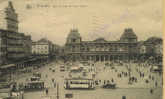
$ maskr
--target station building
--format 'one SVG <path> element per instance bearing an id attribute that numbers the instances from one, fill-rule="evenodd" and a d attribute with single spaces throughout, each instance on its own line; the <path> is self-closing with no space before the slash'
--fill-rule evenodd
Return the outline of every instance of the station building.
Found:
<path id="1" fill-rule="evenodd" d="M 120 38 L 120 40 L 116 41 L 108 41 L 103 38 L 98 38 L 92 41 L 83 41 L 81 36 L 78 30 L 76 29 L 72 29 L 67 37 L 66 43 L 65 46 L 65 51 L 67 59 L 71 61 L 102 61 L 119 60 L 126 60 L 124 61 L 136 59 L 138 55 L 137 47 L 138 43 L 138 39 L 132 28 L 126 28 Z"/>

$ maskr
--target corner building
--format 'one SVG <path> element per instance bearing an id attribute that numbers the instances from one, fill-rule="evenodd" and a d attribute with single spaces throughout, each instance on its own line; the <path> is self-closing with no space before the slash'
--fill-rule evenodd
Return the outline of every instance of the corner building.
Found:
<path id="1" fill-rule="evenodd" d="M 53 44 L 52 42 L 45 38 L 43 38 L 38 41 L 32 43 L 32 54 L 33 56 L 37 56 L 43 58 L 51 58 L 55 56 L 56 54 L 57 48 L 58 50 L 57 45 Z"/>
<path id="2" fill-rule="evenodd" d="M 137 45 L 138 44 L 137 39 L 138 39 L 132 28 L 129 28 L 125 29 L 123 34 L 121 35 L 120 40 L 116 41 L 108 41 L 103 38 L 97 38 L 96 40 L 90 41 L 82 41 L 80 34 L 77 29 L 72 29 L 67 37 L 67 40 L 65 46 L 65 51 L 67 58 L 67 60 L 72 61 L 106 61 L 121 60 L 126 61 L 131 60 L 135 60 L 137 57 L 138 56 Z"/>
<path id="3" fill-rule="evenodd" d="M 31 37 L 30 35 L 26 35 L 23 33 L 19 33 L 18 30 L 18 16 L 15 10 L 11 1 L 7 2 L 4 1 L 2 5 L 1 3 L 2 6 L 0 6 L 0 65 L 9 64 L 10 64 L 23 61 L 31 57 L 31 44 L 32 42 Z"/>

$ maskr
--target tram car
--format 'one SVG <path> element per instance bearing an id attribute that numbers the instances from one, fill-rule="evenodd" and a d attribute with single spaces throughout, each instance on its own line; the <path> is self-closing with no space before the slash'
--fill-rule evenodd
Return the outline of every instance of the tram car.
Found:
<path id="1" fill-rule="evenodd" d="M 26 91 L 31 90 L 41 90 L 45 89 L 44 84 L 44 82 L 42 81 L 29 81 L 31 82 L 27 82 L 24 87 L 25 92 Z"/>
<path id="2" fill-rule="evenodd" d="M 45 88 L 44 85 L 44 81 L 42 81 L 40 77 L 42 77 L 40 75 L 36 74 L 34 77 L 34 75 L 28 80 L 27 81 L 24 85 L 24 89 L 25 91 L 32 90 L 41 90 Z"/>
<path id="3" fill-rule="evenodd" d="M 73 78 L 69 79 L 65 79 L 64 84 L 64 88 L 67 89 L 94 89 L 95 87 L 94 80 L 92 79 L 78 78 Z"/>

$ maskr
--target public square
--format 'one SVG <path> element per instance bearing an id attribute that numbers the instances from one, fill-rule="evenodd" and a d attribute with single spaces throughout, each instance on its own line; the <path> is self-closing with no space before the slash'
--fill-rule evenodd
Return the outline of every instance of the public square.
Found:
<path id="1" fill-rule="evenodd" d="M 81 0 L 0 0 L 0 99 L 163 99 L 163 46 L 162 23 L 162 0 Z"/>
<path id="2" fill-rule="evenodd" d="M 144 78 L 140 78 L 137 72 L 134 71 L 136 70 L 135 67 L 137 65 L 131 65 L 131 69 L 133 72 L 134 73 L 130 75 L 137 77 L 138 82 L 131 85 L 128 84 L 128 77 L 119 78 L 117 77 L 118 73 L 123 72 L 128 70 L 123 66 L 114 66 L 115 68 L 116 69 L 112 69 L 109 67 L 104 66 L 104 63 L 96 63 L 96 72 L 97 70 L 99 71 L 97 74 L 95 79 L 103 80 L 110 80 L 113 78 L 117 85 L 117 88 L 115 89 L 104 89 L 99 86 L 98 86 L 93 90 L 68 90 L 64 89 L 64 78 L 68 77 L 68 75 L 69 71 L 60 72 L 60 65 L 65 64 L 62 62 L 52 62 L 43 67 L 42 67 L 38 70 L 34 71 L 34 72 L 38 71 L 37 72 L 41 73 L 42 76 L 41 79 L 44 80 L 46 88 L 48 88 L 49 92 L 48 95 L 46 95 L 45 90 L 39 91 L 25 92 L 24 95 L 24 99 L 32 99 L 30 98 L 37 99 L 45 99 L 49 98 L 53 99 L 57 97 L 57 87 L 54 87 L 54 83 L 52 83 L 52 78 L 54 78 L 57 85 L 58 83 L 59 85 L 59 99 L 66 99 L 64 95 L 69 93 L 73 94 L 73 95 L 72 99 L 110 99 L 108 98 L 122 99 L 122 96 L 126 96 L 126 99 L 162 99 L 162 75 L 159 75 L 159 73 L 153 73 L 149 72 L 148 68 L 143 69 L 141 66 L 141 68 L 143 72 L 144 72 L 146 76 Z M 30 74 L 24 75 L 25 76 L 17 79 L 19 80 L 15 80 L 19 83 L 26 82 L 26 79 L 33 75 L 32 74 L 31 72 Z M 151 79 L 149 83 L 146 83 L 144 79 L 145 79 L 150 75 L 151 75 L 155 77 L 153 82 Z M 156 87 L 154 82 L 156 81 L 158 82 L 157 87 Z M 50 70 L 50 68 L 55 69 L 55 72 L 52 72 L 52 70 Z M 153 93 L 150 93 L 150 89 L 153 89 Z M 116 71 L 117 69 L 117 73 Z"/>

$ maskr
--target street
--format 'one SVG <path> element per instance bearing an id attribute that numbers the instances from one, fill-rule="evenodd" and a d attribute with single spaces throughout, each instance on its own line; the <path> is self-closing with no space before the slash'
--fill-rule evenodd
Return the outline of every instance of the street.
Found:
<path id="1" fill-rule="evenodd" d="M 97 87 L 93 90 L 65 90 L 63 86 L 64 86 L 64 78 L 68 76 L 68 72 L 67 71 L 63 72 L 60 72 L 60 64 L 63 64 L 59 62 L 59 63 L 52 62 L 46 66 L 42 67 L 36 72 L 40 72 L 42 76 L 41 79 L 44 80 L 46 88 L 48 88 L 48 95 L 46 95 L 45 90 L 41 91 L 25 92 L 24 97 L 24 99 L 31 99 L 33 96 L 33 99 L 45 99 L 49 97 L 52 99 L 56 99 L 57 95 L 57 86 L 54 89 L 54 85 L 52 82 L 52 78 L 54 78 L 57 85 L 58 84 L 59 84 L 59 99 L 66 99 L 65 96 L 65 94 L 69 93 L 73 94 L 73 98 L 71 99 L 110 99 L 111 97 L 117 99 L 122 99 L 122 96 L 126 96 L 127 99 L 162 99 L 162 87 L 158 87 L 156 88 L 152 87 L 153 85 L 152 83 L 147 86 L 147 84 L 145 85 L 144 83 L 136 84 L 135 86 L 131 87 L 133 85 L 128 86 L 127 84 L 126 86 L 126 78 L 124 78 L 121 80 L 119 80 L 115 79 L 119 85 L 117 89 L 104 89 L 100 87 Z M 107 77 L 109 78 L 114 77 L 115 74 L 113 74 L 114 72 L 113 70 L 109 70 L 108 69 L 100 71 L 96 77 L 98 79 L 107 79 Z M 23 77 L 17 80 L 18 83 L 25 82 L 28 77 L 29 79 L 30 75 L 30 74 Z M 150 88 L 154 88 L 152 95 L 150 92 Z M 53 71 L 49 69 L 55 69 L 55 72 L 51 72 Z M 110 72 L 111 76 L 107 74 Z M 118 67 L 121 68 L 123 67 Z M 123 70 L 125 69 L 120 69 Z M 139 86 L 142 85 L 144 86 Z M 138 86 L 140 87 L 137 87 Z"/>

